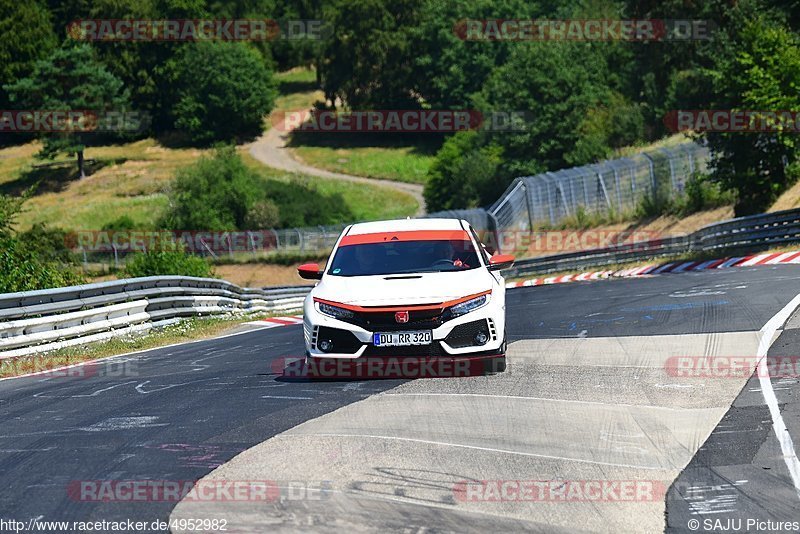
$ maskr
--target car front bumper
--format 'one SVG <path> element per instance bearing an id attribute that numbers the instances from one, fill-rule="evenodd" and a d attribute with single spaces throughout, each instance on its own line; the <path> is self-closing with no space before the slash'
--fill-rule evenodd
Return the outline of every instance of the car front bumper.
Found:
<path id="1" fill-rule="evenodd" d="M 492 299 L 484 306 L 458 317 L 446 321 L 435 327 L 394 325 L 386 329 L 370 329 L 322 314 L 316 308 L 310 296 L 304 303 L 304 335 L 307 354 L 315 359 L 328 358 L 351 359 L 379 357 L 443 358 L 499 355 L 503 353 L 505 336 L 505 299 Z M 432 343 L 428 345 L 418 345 L 398 347 L 376 347 L 373 343 L 373 334 L 377 332 L 396 332 L 430 330 L 432 334 Z M 481 346 L 473 339 L 479 330 L 484 332 L 488 339 Z M 319 350 L 319 342 L 324 339 L 332 342 L 333 348 L 328 351 Z"/>

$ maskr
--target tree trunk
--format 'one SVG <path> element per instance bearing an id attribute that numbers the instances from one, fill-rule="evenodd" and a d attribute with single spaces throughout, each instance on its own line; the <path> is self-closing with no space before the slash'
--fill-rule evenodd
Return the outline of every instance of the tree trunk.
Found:
<path id="1" fill-rule="evenodd" d="M 81 150 L 77 152 L 77 159 L 79 174 L 81 179 L 85 178 L 86 177 L 85 173 L 84 164 L 84 154 L 83 150 Z"/>

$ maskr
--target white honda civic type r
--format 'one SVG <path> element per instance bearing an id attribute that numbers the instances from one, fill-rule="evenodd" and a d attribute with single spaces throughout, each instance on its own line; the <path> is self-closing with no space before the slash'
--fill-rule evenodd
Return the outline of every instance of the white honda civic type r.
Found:
<path id="1" fill-rule="evenodd" d="M 488 370 L 499 373 L 505 369 L 505 284 L 499 271 L 512 265 L 514 258 L 508 255 L 490 256 L 469 224 L 464 220 L 432 218 L 382 221 L 356 224 L 347 227 L 338 239 L 324 271 L 316 264 L 301 265 L 298 270 L 302 278 L 320 280 L 304 301 L 304 332 L 307 362 L 313 363 L 329 358 L 359 361 L 374 358 L 399 357 L 479 360 L 490 363 Z"/>

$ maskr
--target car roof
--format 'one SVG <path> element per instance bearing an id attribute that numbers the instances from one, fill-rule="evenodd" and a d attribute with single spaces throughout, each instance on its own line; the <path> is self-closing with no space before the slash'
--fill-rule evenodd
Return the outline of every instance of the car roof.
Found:
<path id="1" fill-rule="evenodd" d="M 346 235 L 355 235 L 384 232 L 401 231 L 430 230 L 463 230 L 460 219 L 452 218 L 426 218 L 422 219 L 403 219 L 358 223 L 353 225 Z"/>

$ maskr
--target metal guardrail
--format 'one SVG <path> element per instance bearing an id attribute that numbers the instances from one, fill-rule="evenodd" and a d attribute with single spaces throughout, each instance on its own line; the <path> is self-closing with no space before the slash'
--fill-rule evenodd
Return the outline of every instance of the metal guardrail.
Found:
<path id="1" fill-rule="evenodd" d="M 142 331 L 189 316 L 267 312 L 287 312 L 301 309 L 303 300 L 312 286 L 268 288 L 242 288 L 225 280 L 177 276 L 160 276 L 129 279 L 36 291 L 0 294 L 0 358 L 16 357 Z"/>
<path id="2" fill-rule="evenodd" d="M 800 242 L 800 208 L 771 213 L 737 218 L 705 226 L 692 234 L 642 242 L 616 245 L 610 247 L 573 252 L 517 261 L 513 267 L 503 272 L 505 277 L 516 277 L 531 274 L 543 274 L 626 263 L 630 262 L 704 251 L 747 249 L 752 252 L 784 244 Z"/>

